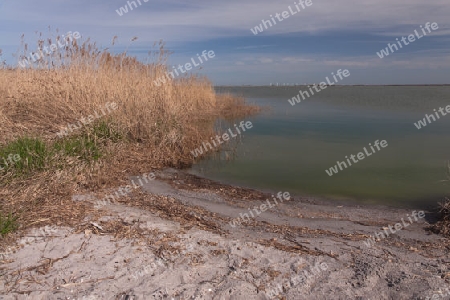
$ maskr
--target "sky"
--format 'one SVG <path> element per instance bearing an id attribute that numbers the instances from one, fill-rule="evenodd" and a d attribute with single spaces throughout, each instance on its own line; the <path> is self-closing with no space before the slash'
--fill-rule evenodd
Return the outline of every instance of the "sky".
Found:
<path id="1" fill-rule="evenodd" d="M 124 51 L 147 62 L 149 51 L 156 50 L 153 43 L 163 40 L 172 53 L 168 62 L 171 66 L 190 62 L 205 50 L 214 52 L 215 56 L 189 72 L 205 75 L 216 85 L 254 85 L 319 83 L 339 70 L 349 69 L 350 76 L 341 80 L 338 84 L 450 84 L 450 0 L 311 0 L 311 5 L 302 7 L 299 3 L 289 0 L 236 0 L 218 1 L 138 0 L 132 11 L 126 0 L 0 0 L 0 47 L 3 53 L 2 59 L 13 66 L 18 64 L 14 55 L 20 47 L 22 34 L 30 45 L 30 50 L 36 49 L 37 32 L 41 32 L 44 37 L 54 37 L 57 28 L 61 33 L 78 31 L 83 39 L 90 38 L 100 46 L 116 53 Z M 381 58 L 377 54 L 390 43 L 412 34 L 416 30 L 422 37 L 411 42 Z M 271 14 L 277 22 L 255 35 L 252 30 L 264 20 L 270 20 Z M 421 29 L 428 22 L 437 24 L 439 28 L 424 35 Z M 274 15 L 287 10 L 288 17 L 279 21 Z M 125 6 L 129 11 L 121 15 L 116 11 Z M 119 36 L 113 47 L 111 43 L 114 36 Z M 133 36 L 139 39 L 131 42 Z"/>

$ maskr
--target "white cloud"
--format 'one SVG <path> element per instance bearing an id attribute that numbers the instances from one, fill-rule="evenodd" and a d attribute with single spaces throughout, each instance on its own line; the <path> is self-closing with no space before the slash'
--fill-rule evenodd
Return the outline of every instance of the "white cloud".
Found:
<path id="1" fill-rule="evenodd" d="M 284 57 L 280 60 L 283 62 L 294 63 L 300 63 L 309 62 L 313 61 L 313 60 L 309 58 L 299 57 L 295 57 L 289 56 L 291 57 Z"/>
<path id="2" fill-rule="evenodd" d="M 245 46 L 233 48 L 236 50 L 244 50 L 255 49 L 259 49 L 263 48 L 272 47 L 276 45 L 256 45 L 252 46 Z"/>
<path id="3" fill-rule="evenodd" d="M 259 58 L 258 61 L 263 64 L 272 63 L 273 63 L 273 59 L 269 58 Z"/>

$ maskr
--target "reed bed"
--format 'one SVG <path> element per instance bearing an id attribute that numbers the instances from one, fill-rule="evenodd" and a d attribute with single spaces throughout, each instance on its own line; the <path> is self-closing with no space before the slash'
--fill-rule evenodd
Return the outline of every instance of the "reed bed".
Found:
<path id="1" fill-rule="evenodd" d="M 149 53 L 152 63 L 143 63 L 125 53 L 113 54 L 106 50 L 100 50 L 95 43 L 88 40 L 72 40 L 65 48 L 51 56 L 45 56 L 27 68 L 0 66 L 0 150 L 19 144 L 27 155 L 21 163 L 20 170 L 13 166 L 0 172 L 0 214 L 14 216 L 22 229 L 36 225 L 42 226 L 49 224 L 72 225 L 83 217 L 88 207 L 71 200 L 72 195 L 79 193 L 95 193 L 108 188 L 120 186 L 126 180 L 126 176 L 165 167 L 188 167 L 194 162 L 190 152 L 214 135 L 217 128 L 217 120 L 222 119 L 230 120 L 244 117 L 258 112 L 259 108 L 245 103 L 244 99 L 226 95 L 216 95 L 210 82 L 204 77 L 193 75 L 177 78 L 159 86 L 153 85 L 153 81 L 167 72 L 166 62 L 168 54 L 162 42 L 156 45 L 156 50 Z M 80 118 L 92 115 L 108 102 L 118 104 L 115 111 L 61 138 L 56 134 L 69 124 L 76 124 Z M 35 151 L 29 143 L 43 143 L 46 151 Z M 22 60 L 30 47 L 23 43 L 23 51 L 17 57 Z M 40 39 L 37 45 L 52 44 L 51 40 Z M 39 168 L 34 167 L 36 161 L 40 161 Z"/>

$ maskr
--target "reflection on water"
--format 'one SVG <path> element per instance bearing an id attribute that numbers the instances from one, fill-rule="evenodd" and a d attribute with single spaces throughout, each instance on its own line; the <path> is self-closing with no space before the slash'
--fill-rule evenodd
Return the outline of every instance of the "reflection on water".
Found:
<path id="1" fill-rule="evenodd" d="M 398 205 L 434 205 L 437 199 L 450 192 L 450 187 L 441 181 L 446 178 L 446 163 L 450 156 L 450 143 L 448 131 L 450 123 L 450 116 L 444 117 L 419 130 L 412 124 L 437 109 L 450 104 L 450 87 L 379 87 L 333 87 L 294 106 L 290 105 L 287 100 L 297 94 L 302 87 L 278 88 L 274 87 L 220 88 L 219 92 L 232 92 L 244 96 L 251 102 L 271 107 L 270 111 L 251 118 L 254 127 L 246 133 L 238 146 L 197 163 L 191 171 L 213 179 L 256 188 L 271 190 L 288 190 L 291 194 L 312 195 L 337 199 L 351 199 L 359 202 Z M 357 154 L 362 148 L 378 139 L 387 141 L 389 146 L 331 177 L 324 171 L 351 154 Z"/>

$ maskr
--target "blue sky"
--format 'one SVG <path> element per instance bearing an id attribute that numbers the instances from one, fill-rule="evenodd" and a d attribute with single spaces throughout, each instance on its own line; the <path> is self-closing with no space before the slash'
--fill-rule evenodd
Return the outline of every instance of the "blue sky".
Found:
<path id="1" fill-rule="evenodd" d="M 247 0 L 207 1 L 192 0 L 186 1 L 167 0 L 161 1 L 150 0 L 146 3 L 142 0 L 140 5 L 122 16 L 117 15 L 116 10 L 128 4 L 125 0 L 40 0 L 0 0 L 0 47 L 3 51 L 3 57 L 9 64 L 18 64 L 13 55 L 20 46 L 20 37 L 24 33 L 26 41 L 33 45 L 37 39 L 36 32 L 42 32 L 44 37 L 50 37 L 48 27 L 61 32 L 78 31 L 85 38 L 89 37 L 104 47 L 108 47 L 117 52 L 124 50 L 135 35 L 139 38 L 128 47 L 128 53 L 145 60 L 155 41 L 162 39 L 166 42 L 166 48 L 174 52 L 170 59 L 169 64 L 184 64 L 204 50 L 214 50 L 216 57 L 192 71 L 208 76 L 215 85 L 264 85 L 272 83 L 318 83 L 338 69 L 348 69 L 352 75 L 339 83 L 349 84 L 450 84 L 450 0 L 338 0 L 312 0 L 312 5 L 256 35 L 249 30 L 260 24 L 262 19 L 268 20 L 270 15 L 288 10 L 288 6 L 294 7 L 294 1 Z M 411 34 L 427 22 L 438 22 L 439 29 L 382 59 L 375 54 L 397 38 Z M 111 41 L 114 36 L 119 36 L 118 43 L 111 48 Z M 33 51 L 36 46 L 29 46 Z"/>

